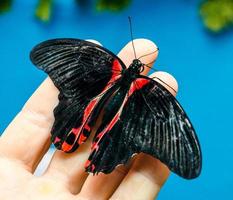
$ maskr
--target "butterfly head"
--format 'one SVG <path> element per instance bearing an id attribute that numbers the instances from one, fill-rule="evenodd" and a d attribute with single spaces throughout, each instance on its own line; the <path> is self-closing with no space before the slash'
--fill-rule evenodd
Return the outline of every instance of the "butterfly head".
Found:
<path id="1" fill-rule="evenodd" d="M 144 66 L 142 62 L 138 59 L 134 59 L 130 66 L 129 67 L 130 70 L 136 74 L 137 74 L 141 73 L 144 69 Z"/>

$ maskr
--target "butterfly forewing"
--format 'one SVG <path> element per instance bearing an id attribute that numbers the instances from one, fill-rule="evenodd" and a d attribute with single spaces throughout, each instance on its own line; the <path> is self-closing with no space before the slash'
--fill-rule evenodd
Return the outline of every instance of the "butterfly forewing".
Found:
<path id="1" fill-rule="evenodd" d="M 91 130 L 88 121 L 92 112 L 102 98 L 103 94 L 111 88 L 121 76 L 120 73 L 125 67 L 121 60 L 118 59 L 114 54 L 100 46 L 90 42 L 76 39 L 56 39 L 52 40 L 46 41 L 36 46 L 31 52 L 30 56 L 33 63 L 48 74 L 60 92 L 59 97 L 59 104 L 54 110 L 55 121 L 51 132 L 52 134 L 52 140 L 56 147 L 66 152 L 73 152 L 81 143 L 85 142 L 89 135 Z"/>

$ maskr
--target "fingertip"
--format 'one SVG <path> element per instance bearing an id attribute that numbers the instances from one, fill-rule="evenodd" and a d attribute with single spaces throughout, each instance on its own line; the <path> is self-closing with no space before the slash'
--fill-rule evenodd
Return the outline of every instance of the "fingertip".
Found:
<path id="1" fill-rule="evenodd" d="M 142 52 L 142 55 L 136 55 L 139 57 L 143 55 L 145 53 L 151 53 L 149 52 L 154 51 L 159 48 L 158 47 L 153 41 L 152 41 L 148 39 L 142 38 L 136 38 L 138 39 L 134 39 L 133 41 L 135 45 L 135 49 L 138 50 L 136 49 L 140 50 L 142 49 L 146 50 Z M 132 44 L 132 41 L 131 41 L 127 44 Z M 137 52 L 140 53 L 140 51 Z M 158 54 L 158 53 L 159 52 L 155 53 Z M 145 52 L 146 51 L 148 52 Z"/>
<path id="2" fill-rule="evenodd" d="M 152 41 L 147 39 L 141 38 L 137 39 L 134 39 L 133 41 L 137 58 L 140 58 L 141 62 L 145 64 L 151 63 L 150 64 L 150 66 L 152 66 L 158 55 L 158 51 L 156 51 L 158 48 L 156 44 Z M 122 59 L 126 66 L 128 66 L 131 64 L 133 59 L 135 59 L 134 50 L 132 45 L 132 41 L 129 41 L 125 46 L 119 53 L 118 56 Z M 148 73 L 149 72 L 149 68 L 145 68 L 144 72 L 143 73 L 144 75 Z"/>
<path id="3" fill-rule="evenodd" d="M 85 41 L 88 41 L 94 43 L 98 45 L 103 46 L 99 41 L 92 39 L 88 39 Z"/>
<path id="4" fill-rule="evenodd" d="M 166 72 L 160 71 L 158 72 L 156 72 L 150 75 L 150 77 L 155 77 L 156 81 L 157 81 L 163 85 L 163 86 L 167 88 L 175 97 L 178 91 L 178 84 L 175 78 L 170 74 Z M 156 79 L 157 78 L 159 79 Z"/>

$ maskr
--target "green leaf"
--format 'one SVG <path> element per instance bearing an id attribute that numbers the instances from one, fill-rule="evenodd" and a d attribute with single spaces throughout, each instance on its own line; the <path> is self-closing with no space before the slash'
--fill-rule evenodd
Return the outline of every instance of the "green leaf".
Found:
<path id="1" fill-rule="evenodd" d="M 12 4 L 12 0 L 0 0 L 0 13 L 3 13 L 10 10 Z"/>
<path id="2" fill-rule="evenodd" d="M 52 0 L 39 0 L 38 6 L 37 6 L 35 14 L 37 18 L 38 18 L 42 21 L 45 22 L 49 22 L 51 17 L 52 9 L 52 4 L 53 4 Z"/>
<path id="3" fill-rule="evenodd" d="M 116 11 L 120 11 L 127 7 L 131 2 L 131 0 L 98 0 L 96 6 L 97 10 L 101 11 L 105 10 Z"/>
<path id="4" fill-rule="evenodd" d="M 204 24 L 209 30 L 213 32 L 218 33 L 224 30 L 233 25 L 233 0 L 208 0 L 204 2 L 203 2 L 200 8 L 200 14 L 203 20 Z"/>

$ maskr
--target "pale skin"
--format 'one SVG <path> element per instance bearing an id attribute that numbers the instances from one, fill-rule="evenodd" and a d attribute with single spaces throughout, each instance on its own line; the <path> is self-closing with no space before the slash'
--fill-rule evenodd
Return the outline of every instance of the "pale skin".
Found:
<path id="1" fill-rule="evenodd" d="M 58 102 L 57 96 L 59 92 L 52 82 L 48 77 L 39 87 L 29 99 L 22 109 L 4 132 L 0 138 L 0 199 L 9 200 L 89 200 L 154 200 L 161 188 L 169 176 L 169 169 L 158 160 L 148 155 L 140 154 L 136 156 L 125 166 L 118 167 L 110 174 L 106 175 L 101 173 L 97 176 L 84 172 L 84 164 L 90 152 L 91 139 L 89 140 L 79 148 L 76 152 L 69 154 L 60 151 L 56 151 L 49 165 L 44 174 L 39 177 L 34 176 L 33 173 L 51 144 L 50 141 L 50 131 L 54 121 L 53 110 Z M 149 53 L 155 51 L 156 46 L 153 42 L 143 39 L 134 40 L 137 56 L 138 57 Z M 173 95 L 177 94 L 167 86 L 168 85 L 178 91 L 177 81 L 170 75 L 164 72 L 155 72 L 150 76 L 156 76 L 164 81 L 167 85 L 164 85 Z M 133 61 L 134 57 L 131 41 L 121 51 L 118 55 L 127 66 Z M 142 63 L 150 63 L 158 57 L 158 51 L 141 59 Z M 145 68 L 143 75 L 148 74 L 150 68 Z"/>

